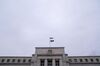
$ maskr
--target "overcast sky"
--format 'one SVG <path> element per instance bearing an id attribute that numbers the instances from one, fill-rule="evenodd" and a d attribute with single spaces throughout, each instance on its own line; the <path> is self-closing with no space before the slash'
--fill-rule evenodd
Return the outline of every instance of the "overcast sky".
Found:
<path id="1" fill-rule="evenodd" d="M 51 46 L 54 47 L 65 47 L 65 52 L 69 54 L 67 55 L 77 55 L 75 56 L 82 55 L 100 55 L 100 0 L 0 0 L 0 56 L 23 56 L 30 56 L 34 53 L 35 49 L 35 47 L 48 47 L 49 45 L 49 37 L 52 36 L 54 37 L 55 42 L 51 43 Z"/>

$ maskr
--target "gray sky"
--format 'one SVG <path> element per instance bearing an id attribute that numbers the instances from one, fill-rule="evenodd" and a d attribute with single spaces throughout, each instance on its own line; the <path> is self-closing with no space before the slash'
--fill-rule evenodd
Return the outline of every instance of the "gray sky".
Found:
<path id="1" fill-rule="evenodd" d="M 100 55 L 100 0 L 0 0 L 0 56 L 5 55 L 7 56 L 8 55 L 30 56 L 34 53 L 34 47 L 48 47 L 49 45 L 49 37 L 52 36 L 54 37 L 55 41 L 55 42 L 51 44 L 53 48 L 54 47 L 56 46 L 61 47 L 65 47 L 65 52 L 69 54 L 70 55 Z"/>

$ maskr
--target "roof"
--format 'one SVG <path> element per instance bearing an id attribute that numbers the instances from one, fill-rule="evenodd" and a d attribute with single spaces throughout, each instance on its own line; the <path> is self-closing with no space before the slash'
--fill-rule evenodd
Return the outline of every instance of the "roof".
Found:
<path id="1" fill-rule="evenodd" d="M 64 47 L 34 47 L 37 49 L 57 49 L 61 48 L 64 49 Z"/>

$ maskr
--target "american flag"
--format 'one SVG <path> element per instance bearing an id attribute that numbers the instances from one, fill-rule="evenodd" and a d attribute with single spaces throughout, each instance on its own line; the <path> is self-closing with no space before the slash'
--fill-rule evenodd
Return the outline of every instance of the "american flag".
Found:
<path id="1" fill-rule="evenodd" d="M 54 38 L 52 37 L 48 38 L 50 39 L 50 42 L 54 42 Z"/>

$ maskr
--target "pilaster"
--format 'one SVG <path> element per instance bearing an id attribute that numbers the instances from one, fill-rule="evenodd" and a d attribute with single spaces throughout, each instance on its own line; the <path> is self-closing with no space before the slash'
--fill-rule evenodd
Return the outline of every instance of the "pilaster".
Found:
<path id="1" fill-rule="evenodd" d="M 44 66 L 47 66 L 47 59 L 45 59 L 45 63 Z"/>
<path id="2" fill-rule="evenodd" d="M 52 59 L 52 62 L 53 66 L 55 66 L 55 59 Z"/>

